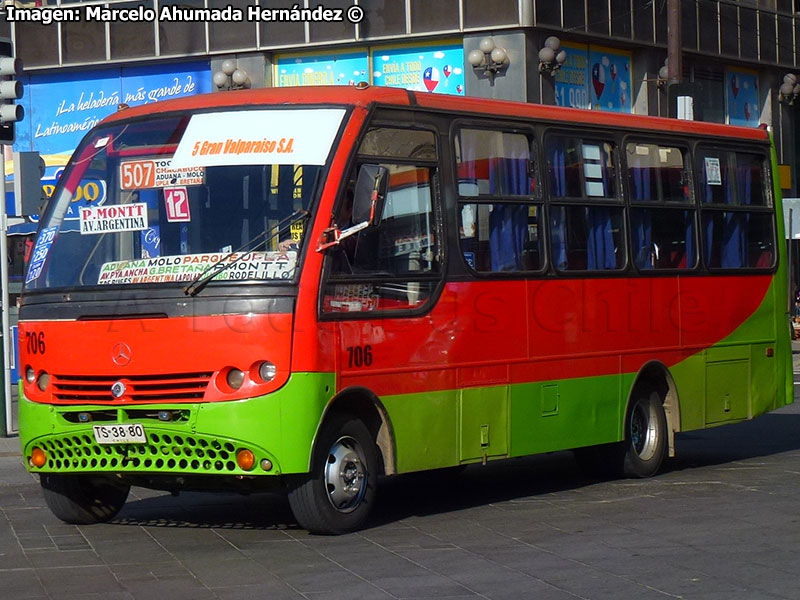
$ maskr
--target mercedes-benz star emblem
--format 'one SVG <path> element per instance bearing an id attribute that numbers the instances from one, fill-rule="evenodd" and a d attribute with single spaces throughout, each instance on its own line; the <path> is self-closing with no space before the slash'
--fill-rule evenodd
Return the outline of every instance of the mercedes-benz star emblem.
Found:
<path id="1" fill-rule="evenodd" d="M 114 345 L 111 353 L 112 361 L 118 366 L 126 366 L 130 363 L 132 356 L 132 352 L 130 348 L 127 344 L 121 342 Z"/>
<path id="2" fill-rule="evenodd" d="M 115 398 L 119 398 L 123 396 L 126 392 L 126 388 L 125 384 L 121 381 L 117 381 L 112 385 L 111 390 L 112 396 Z"/>

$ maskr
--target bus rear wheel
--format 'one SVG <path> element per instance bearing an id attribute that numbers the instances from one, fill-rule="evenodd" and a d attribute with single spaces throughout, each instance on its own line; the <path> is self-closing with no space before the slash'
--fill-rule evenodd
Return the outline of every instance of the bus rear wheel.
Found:
<path id="1" fill-rule="evenodd" d="M 290 489 L 288 496 L 291 509 L 299 525 L 314 534 L 336 535 L 353 531 L 364 525 L 374 501 L 377 481 L 377 452 L 375 442 L 367 427 L 358 419 L 347 415 L 336 415 L 325 424 L 315 447 L 311 473 L 298 479 Z"/>
<path id="2" fill-rule="evenodd" d="M 44 498 L 51 512 L 62 521 L 73 524 L 90 524 L 108 521 L 118 514 L 125 502 L 131 486 L 119 484 L 110 479 L 88 475 L 60 474 L 45 473 L 39 476 Z"/>
<path id="3" fill-rule="evenodd" d="M 632 399 L 627 415 L 625 429 L 625 453 L 623 463 L 623 471 L 625 476 L 633 478 L 644 478 L 656 475 L 666 455 L 667 447 L 667 423 L 664 408 L 659 394 L 654 391 L 647 394 L 639 394 Z"/>

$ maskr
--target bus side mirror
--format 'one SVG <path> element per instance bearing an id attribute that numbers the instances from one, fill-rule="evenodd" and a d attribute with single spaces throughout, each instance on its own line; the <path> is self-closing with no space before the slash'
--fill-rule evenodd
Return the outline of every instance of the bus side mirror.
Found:
<path id="1" fill-rule="evenodd" d="M 389 182 L 389 173 L 387 168 L 379 165 L 367 164 L 361 166 L 356 183 L 354 194 L 352 214 L 352 222 L 356 224 L 366 223 L 370 226 L 375 226 L 380 223 Z"/>

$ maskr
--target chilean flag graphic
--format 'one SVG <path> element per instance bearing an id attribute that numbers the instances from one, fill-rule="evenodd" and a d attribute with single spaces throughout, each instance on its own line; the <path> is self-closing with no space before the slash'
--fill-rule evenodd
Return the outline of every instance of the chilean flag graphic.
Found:
<path id="1" fill-rule="evenodd" d="M 440 77 L 439 71 L 434 67 L 427 67 L 423 73 L 423 80 L 426 87 L 429 92 L 433 92 L 439 83 Z"/>

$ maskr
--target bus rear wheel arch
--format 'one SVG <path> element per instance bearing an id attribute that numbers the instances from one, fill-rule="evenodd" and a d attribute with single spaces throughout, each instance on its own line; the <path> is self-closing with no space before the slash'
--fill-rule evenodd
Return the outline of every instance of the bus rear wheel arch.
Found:
<path id="1" fill-rule="evenodd" d="M 658 472 L 667 453 L 668 439 L 667 421 L 662 399 L 658 392 L 653 390 L 648 392 L 637 392 L 631 397 L 625 421 L 625 438 L 623 443 L 625 452 L 623 456 L 622 470 L 625 477 L 638 478 L 651 477 Z"/>
<path id="2" fill-rule="evenodd" d="M 659 471 L 665 458 L 674 455 L 674 433 L 680 430 L 680 420 L 677 390 L 667 369 L 659 362 L 650 362 L 640 371 L 630 391 L 622 425 L 622 440 L 619 442 L 575 449 L 574 453 L 579 466 L 588 474 L 605 478 L 627 477 L 632 478 L 644 478 L 653 476 Z"/>

